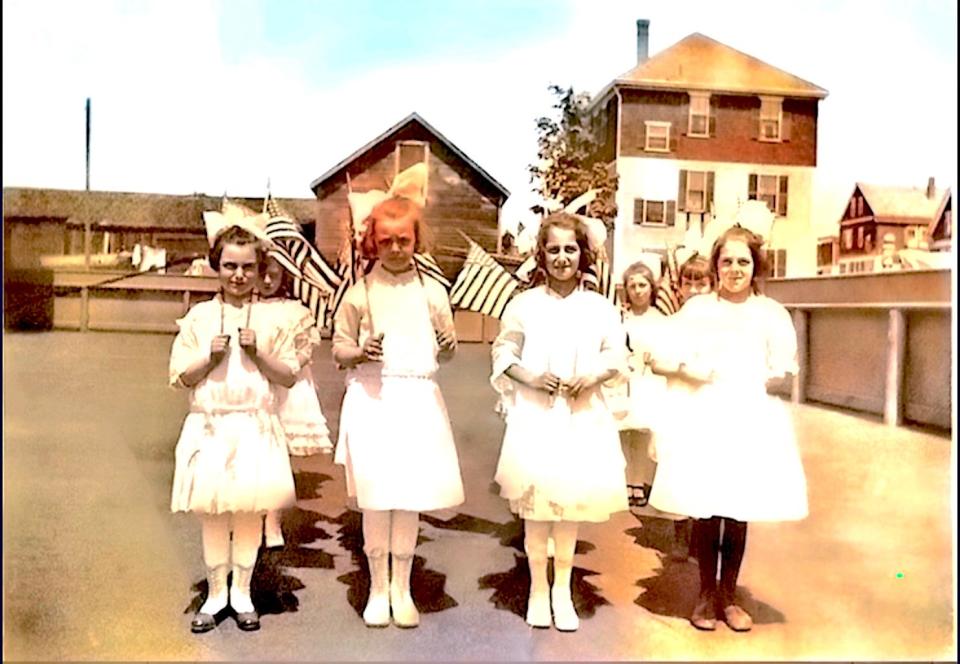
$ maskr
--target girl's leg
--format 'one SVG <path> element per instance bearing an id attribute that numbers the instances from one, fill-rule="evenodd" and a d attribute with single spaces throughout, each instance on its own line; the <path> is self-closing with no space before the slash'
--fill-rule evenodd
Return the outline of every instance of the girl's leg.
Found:
<path id="1" fill-rule="evenodd" d="M 556 546 L 554 561 L 554 578 L 551 595 L 554 623 L 558 630 L 565 631 L 576 631 L 579 626 L 579 620 L 572 602 L 571 587 L 572 568 L 576 545 L 578 526 L 578 522 L 560 521 L 553 524 L 553 535 Z"/>
<path id="2" fill-rule="evenodd" d="M 720 518 L 714 517 L 707 519 L 695 519 L 693 529 L 693 538 L 696 545 L 700 579 L 700 593 L 691 620 L 692 624 L 699 629 L 711 630 L 716 628 L 716 609 L 715 605 L 716 587 L 717 561 L 720 544 Z"/>
<path id="3" fill-rule="evenodd" d="M 721 563 L 720 582 L 718 590 L 718 603 L 723 611 L 725 620 L 731 628 L 737 631 L 748 631 L 752 626 L 752 620 L 746 612 L 735 603 L 735 590 L 745 550 L 748 523 L 727 518 L 724 521 L 721 548 Z"/>
<path id="4" fill-rule="evenodd" d="M 201 515 L 201 524 L 203 555 L 207 571 L 208 591 L 206 600 L 200 609 L 192 627 L 193 631 L 207 631 L 215 626 L 214 616 L 228 605 L 228 586 L 227 581 L 230 559 L 230 526 L 228 513 L 218 515 Z M 200 613 L 208 617 L 201 618 Z"/>
<path id="5" fill-rule="evenodd" d="M 390 547 L 392 564 L 390 589 L 390 602 L 394 623 L 400 627 L 417 627 L 419 623 L 419 614 L 411 596 L 411 576 L 415 550 L 419 529 L 419 512 L 394 510 L 392 514 Z"/>
<path id="6" fill-rule="evenodd" d="M 526 622 L 533 627 L 549 627 L 551 623 L 549 595 L 548 591 L 549 587 L 547 575 L 547 539 L 551 529 L 551 523 L 524 519 L 524 546 L 527 556 L 531 583 Z"/>
<path id="7" fill-rule="evenodd" d="M 367 604 L 363 613 L 363 620 L 368 627 L 386 627 L 390 620 L 389 581 L 389 560 L 391 528 L 391 511 L 362 510 L 363 549 L 367 559 L 370 576 L 370 591 Z"/>
<path id="8" fill-rule="evenodd" d="M 280 514 L 279 510 L 269 510 L 264 517 L 264 538 L 267 547 L 282 547 L 284 543 L 280 521 Z"/>
<path id="9" fill-rule="evenodd" d="M 256 613 L 251 596 L 251 583 L 262 537 L 262 527 L 263 513 L 251 512 L 235 512 L 232 519 L 233 533 L 233 577 L 230 592 L 230 603 L 237 614 L 238 628 L 249 631 L 259 629 L 259 618 Z"/>

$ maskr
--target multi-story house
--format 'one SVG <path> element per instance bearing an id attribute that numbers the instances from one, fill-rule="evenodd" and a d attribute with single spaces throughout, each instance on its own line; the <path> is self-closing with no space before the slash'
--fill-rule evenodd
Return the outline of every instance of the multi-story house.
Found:
<path id="1" fill-rule="evenodd" d="M 884 260 L 893 261 L 896 253 L 905 250 L 949 251 L 952 235 L 952 198 L 950 189 L 936 188 L 935 181 L 931 176 L 925 188 L 870 185 L 857 182 L 840 219 L 834 273 L 845 274 L 875 271 L 894 266 L 884 264 Z"/>
<path id="2" fill-rule="evenodd" d="M 607 84 L 590 102 L 603 143 L 602 157 L 613 165 L 619 177 L 613 248 L 615 273 L 642 256 L 663 255 L 667 247 L 695 244 L 713 221 L 732 223 L 741 204 L 750 199 L 764 200 L 776 217 L 767 244 L 773 276 L 797 276 L 815 273 L 817 238 L 811 234 L 813 179 L 816 163 L 818 103 L 828 95 L 826 90 L 697 32 L 648 59 L 649 21 L 637 21 L 637 66 Z"/>

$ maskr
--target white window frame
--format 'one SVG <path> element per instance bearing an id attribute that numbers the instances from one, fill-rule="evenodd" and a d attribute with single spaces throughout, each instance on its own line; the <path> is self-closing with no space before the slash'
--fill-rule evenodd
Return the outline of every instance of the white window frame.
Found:
<path id="1" fill-rule="evenodd" d="M 687 171 L 686 181 L 685 202 L 685 212 L 703 213 L 707 212 L 708 178 L 708 171 L 692 171 Z M 692 204 L 691 197 L 691 192 L 702 192 L 701 204 L 698 206 Z M 702 177 L 702 187 L 694 187 L 693 182 L 696 176 Z"/>
<path id="2" fill-rule="evenodd" d="M 652 200 L 642 199 L 642 212 L 639 222 L 634 218 L 634 224 L 645 226 L 660 227 L 664 227 L 668 226 L 667 221 L 668 201 L 664 200 Z M 649 221 L 648 216 L 649 204 L 658 204 L 662 206 L 661 221 Z"/>
<path id="3" fill-rule="evenodd" d="M 400 163 L 401 147 L 419 146 L 423 149 L 423 163 L 427 165 L 427 177 L 425 180 L 423 189 L 425 198 L 428 194 L 429 189 L 428 185 L 429 181 L 429 161 L 430 155 L 429 142 L 420 140 L 403 140 L 395 142 L 394 159 L 394 177 L 401 171 Z"/>
<path id="4" fill-rule="evenodd" d="M 689 92 L 690 102 L 689 106 L 688 129 L 687 135 L 690 137 L 707 138 L 710 136 L 710 93 L 698 92 Z M 703 132 L 696 132 L 694 128 L 694 119 L 697 117 L 703 117 Z"/>
<path id="5" fill-rule="evenodd" d="M 655 152 L 668 153 L 670 150 L 670 135 L 671 123 L 659 121 L 645 121 L 645 141 L 644 150 L 648 152 Z M 663 140 L 664 143 L 662 147 L 658 147 L 651 144 L 651 139 L 658 140 Z M 654 135 L 654 129 L 658 135 Z"/>
<path id="6" fill-rule="evenodd" d="M 786 276 L 786 265 L 788 257 L 787 248 L 769 248 L 766 253 L 770 278 L 782 278 Z M 779 259 L 782 254 L 783 260 L 783 266 Z"/>
<path id="7" fill-rule="evenodd" d="M 852 227 L 848 227 L 843 229 L 842 234 L 842 238 L 843 248 L 848 251 L 853 250 L 853 234 L 854 232 Z"/>
<path id="8" fill-rule="evenodd" d="M 782 97 L 774 97 L 760 96 L 761 101 L 759 127 L 759 140 L 765 142 L 781 142 L 782 138 Z M 767 132 L 771 128 L 776 131 Z"/>
<path id="9" fill-rule="evenodd" d="M 778 216 L 780 187 L 780 175 L 771 175 L 757 174 L 757 186 L 756 195 L 757 199 L 767 203 L 770 210 L 773 214 Z M 766 181 L 769 186 L 771 179 L 773 184 L 772 203 L 768 200 L 771 194 L 767 191 L 765 191 L 762 183 Z"/>

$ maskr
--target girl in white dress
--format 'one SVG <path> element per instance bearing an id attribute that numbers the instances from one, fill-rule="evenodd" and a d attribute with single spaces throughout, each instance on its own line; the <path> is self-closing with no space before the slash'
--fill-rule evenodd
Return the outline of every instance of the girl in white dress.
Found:
<path id="1" fill-rule="evenodd" d="M 180 328 L 172 347 L 169 370 L 171 385 L 191 389 L 190 407 L 177 444 L 171 510 L 197 513 L 201 518 L 204 560 L 207 568 L 208 596 L 191 623 L 192 632 L 205 632 L 215 628 L 217 615 L 231 605 L 241 630 L 256 630 L 261 625 L 250 596 L 250 585 L 261 539 L 264 512 L 294 505 L 294 485 L 284 436 L 277 417 L 273 386 L 292 387 L 299 367 L 293 337 L 288 328 L 267 312 L 269 306 L 257 304 L 254 290 L 264 254 L 262 244 L 252 231 L 232 225 L 216 235 L 210 252 L 210 264 L 218 273 L 221 291 L 214 299 L 194 305 L 178 323 Z M 232 561 L 232 583 L 228 593 L 227 578 Z"/>
<path id="2" fill-rule="evenodd" d="M 651 360 L 653 351 L 658 345 L 663 332 L 665 317 L 652 304 L 659 283 L 651 269 L 640 261 L 627 267 L 623 275 L 623 287 L 626 305 L 623 317 L 629 351 L 628 415 L 620 421 L 620 438 L 627 465 L 627 488 L 631 507 L 641 507 L 647 504 L 654 473 L 655 450 L 653 449 L 655 432 L 655 417 L 662 407 L 666 386 L 665 378 L 651 372 Z"/>
<path id="3" fill-rule="evenodd" d="M 807 514 L 806 482 L 788 409 L 780 399 L 767 395 L 767 384 L 796 372 L 796 338 L 791 318 L 783 306 L 759 293 L 757 282 L 763 270 L 761 239 L 746 229 L 735 226 L 718 237 L 711 254 L 711 267 L 717 275 L 718 293 L 692 297 L 674 317 L 671 337 L 679 341 L 678 351 L 671 357 L 662 356 L 655 361 L 701 384 L 690 395 L 686 410 L 673 412 L 664 426 L 664 445 L 658 445 L 658 471 L 649 503 L 661 510 L 695 517 L 694 538 L 700 572 L 700 594 L 691 621 L 698 629 L 714 629 L 718 615 L 735 631 L 749 631 L 753 620 L 735 601 L 734 593 L 745 548 L 748 521 L 802 520 Z M 720 580 L 717 584 L 718 554 L 720 558 Z"/>
<path id="4" fill-rule="evenodd" d="M 435 380 L 439 362 L 451 359 L 457 344 L 448 294 L 438 282 L 421 276 L 413 260 L 414 250 L 422 250 L 421 208 L 411 200 L 393 197 L 378 204 L 366 220 L 362 253 L 377 260 L 369 274 L 348 289 L 334 318 L 333 359 L 348 370 L 335 461 L 345 466 L 348 491 L 361 509 L 364 546 L 372 584 L 362 619 L 371 627 L 387 626 L 392 614 L 394 625 L 415 628 L 420 620 L 410 592 L 412 563 L 417 539 L 420 512 L 453 507 L 462 503 L 464 498 L 458 458 L 443 397 Z"/>
<path id="5" fill-rule="evenodd" d="M 290 275 L 274 257 L 270 251 L 260 275 L 259 288 L 261 305 L 270 305 L 270 315 L 277 317 L 279 323 L 287 325 L 293 336 L 299 367 L 294 386 L 289 389 L 279 385 L 274 386 L 278 416 L 285 433 L 289 455 L 301 457 L 333 452 L 326 420 L 322 411 L 311 367 L 313 354 L 321 342 L 320 332 L 310 311 L 297 300 L 291 298 Z M 265 517 L 264 530 L 266 546 L 271 547 L 284 545 L 278 511 L 269 511 Z"/>
<path id="6" fill-rule="evenodd" d="M 491 383 L 507 402 L 506 429 L 495 478 L 512 510 L 524 519 L 525 545 L 532 580 L 526 621 L 534 627 L 550 627 L 552 606 L 554 623 L 559 630 L 574 631 L 580 624 L 571 599 L 571 575 L 579 522 L 605 522 L 613 512 L 628 509 L 624 480 L 624 462 L 615 421 L 601 393 L 600 384 L 627 373 L 625 337 L 617 309 L 600 294 L 578 288 L 579 275 L 593 260 L 583 224 L 574 216 L 559 212 L 542 221 L 536 248 L 538 268 L 533 287 L 516 296 L 506 307 L 492 351 L 493 369 Z M 554 541 L 554 582 L 548 596 L 547 565 L 547 541 L 551 534 Z"/>

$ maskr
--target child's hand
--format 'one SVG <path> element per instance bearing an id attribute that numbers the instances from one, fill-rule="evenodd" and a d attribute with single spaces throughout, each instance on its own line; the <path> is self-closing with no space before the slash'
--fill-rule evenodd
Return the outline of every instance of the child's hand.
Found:
<path id="1" fill-rule="evenodd" d="M 571 397 L 575 399 L 585 392 L 596 386 L 600 382 L 597 376 L 591 375 L 577 377 L 565 383 L 566 393 Z"/>
<path id="2" fill-rule="evenodd" d="M 381 361 L 383 356 L 383 342 L 384 334 L 382 333 L 375 336 L 368 337 L 364 343 L 362 349 L 362 359 L 365 361 Z"/>
<path id="3" fill-rule="evenodd" d="M 238 329 L 239 335 L 239 346 L 250 356 L 255 358 L 257 351 L 257 345 L 256 334 L 253 329 L 245 328 Z"/>
<path id="4" fill-rule="evenodd" d="M 560 389 L 563 384 L 559 377 L 549 372 L 534 377 L 528 384 L 529 387 L 552 394 L 556 394 Z"/>
<path id="5" fill-rule="evenodd" d="M 454 350 L 456 345 L 456 340 L 454 332 L 451 330 L 445 330 L 441 331 L 436 331 L 436 338 L 440 352 L 450 351 Z"/>
<path id="6" fill-rule="evenodd" d="M 210 360 L 215 367 L 217 365 L 225 358 L 230 339 L 230 335 L 219 335 L 212 338 L 210 349 Z"/>

